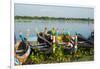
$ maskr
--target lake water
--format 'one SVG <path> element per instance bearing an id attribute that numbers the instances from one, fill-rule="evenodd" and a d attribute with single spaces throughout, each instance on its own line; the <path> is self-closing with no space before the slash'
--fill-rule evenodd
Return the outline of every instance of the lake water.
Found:
<path id="1" fill-rule="evenodd" d="M 93 24 L 94 26 L 93 21 L 89 21 L 75 20 L 65 20 L 67 21 L 63 20 L 39 20 L 36 19 L 32 20 L 15 20 L 14 27 L 16 29 L 14 29 L 16 37 L 17 37 L 17 40 L 19 40 L 19 34 L 20 32 L 26 34 L 28 31 L 30 34 L 31 39 L 36 40 L 36 32 L 40 32 L 44 30 L 45 27 L 49 28 L 47 29 L 50 30 L 54 27 L 58 29 L 59 33 L 63 33 L 70 32 L 72 36 L 76 34 L 74 33 L 77 32 L 81 34 L 85 37 L 86 37 L 86 38 L 90 36 L 90 34 L 93 30 Z"/>

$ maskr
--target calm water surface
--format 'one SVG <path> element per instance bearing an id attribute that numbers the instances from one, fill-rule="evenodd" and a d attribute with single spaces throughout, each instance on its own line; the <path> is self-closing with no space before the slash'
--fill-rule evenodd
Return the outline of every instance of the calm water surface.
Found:
<path id="1" fill-rule="evenodd" d="M 19 33 L 22 32 L 24 34 L 26 34 L 28 31 L 30 34 L 31 39 L 36 40 L 37 36 L 36 38 L 36 32 L 40 32 L 44 30 L 45 27 L 49 28 L 47 29 L 50 30 L 54 27 L 58 29 L 59 33 L 60 33 L 64 32 L 62 33 L 71 32 L 72 37 L 75 33 L 76 32 L 80 33 L 81 34 L 87 38 L 87 36 L 88 38 L 90 34 L 93 30 L 93 24 L 94 26 L 93 21 L 88 21 L 74 20 L 65 20 L 67 21 L 63 20 L 39 20 L 35 19 L 33 20 L 15 20 L 14 27 L 16 29 L 14 29 L 16 37 L 17 37 L 17 40 L 19 40 Z"/>

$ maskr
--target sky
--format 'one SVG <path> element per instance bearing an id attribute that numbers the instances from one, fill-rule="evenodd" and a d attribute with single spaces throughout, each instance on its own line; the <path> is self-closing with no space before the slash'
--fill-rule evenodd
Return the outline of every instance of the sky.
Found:
<path id="1" fill-rule="evenodd" d="M 93 19 L 94 17 L 94 9 L 92 8 L 83 7 L 79 7 L 65 6 L 56 6 L 50 5 L 52 6 L 48 5 L 43 5 L 29 4 L 20 4 L 16 3 L 14 6 L 14 15 L 17 16 L 15 15 L 20 16 L 44 16 L 55 17 L 59 17 L 74 18 L 89 18 Z"/>

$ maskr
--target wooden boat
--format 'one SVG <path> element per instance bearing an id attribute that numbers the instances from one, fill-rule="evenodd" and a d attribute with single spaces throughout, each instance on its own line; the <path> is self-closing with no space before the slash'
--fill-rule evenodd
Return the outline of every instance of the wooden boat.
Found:
<path id="1" fill-rule="evenodd" d="M 77 34 L 78 36 L 78 47 L 89 48 L 93 48 L 94 46 L 94 36 L 92 32 L 89 38 L 85 38 L 85 37 L 81 35 L 83 34 Z"/>
<path id="2" fill-rule="evenodd" d="M 24 63 L 27 59 L 30 54 L 31 50 L 30 46 L 26 44 L 24 44 L 24 43 L 20 41 L 21 42 L 17 42 L 15 46 L 15 59 L 16 57 L 17 61 L 15 61 L 15 65 L 16 63 L 19 64 L 19 65 Z M 18 63 L 17 62 L 18 61 L 20 61 Z"/>
<path id="3" fill-rule="evenodd" d="M 78 41 L 84 41 L 89 44 L 92 45 L 94 44 L 94 40 L 90 39 L 92 40 L 90 40 L 86 38 L 80 34 L 76 34 L 78 35 Z"/>
<path id="4" fill-rule="evenodd" d="M 56 40 L 55 44 L 56 42 L 57 47 L 63 46 L 63 48 L 67 51 L 73 51 L 74 53 L 75 47 L 76 46 L 77 46 L 75 42 L 75 40 L 71 40 L 72 42 L 71 41 L 72 46 L 67 46 L 66 41 L 62 40 L 66 38 L 61 35 L 58 36 L 57 36 L 55 42 Z M 50 34 L 48 32 L 49 35 L 48 36 L 44 35 L 42 35 L 44 34 L 40 32 L 38 35 L 37 33 L 38 39 L 37 41 L 41 44 L 42 43 L 46 43 L 47 47 L 48 45 L 48 49 L 46 48 L 46 51 L 47 50 L 52 49 L 54 49 L 50 47 L 53 47 L 53 40 L 51 38 Z M 60 40 L 63 42 L 59 43 L 59 39 L 57 37 L 61 37 L 61 39 Z M 44 50 L 45 50 L 44 48 L 41 49 Z M 49 50 L 51 51 L 53 50 Z"/>

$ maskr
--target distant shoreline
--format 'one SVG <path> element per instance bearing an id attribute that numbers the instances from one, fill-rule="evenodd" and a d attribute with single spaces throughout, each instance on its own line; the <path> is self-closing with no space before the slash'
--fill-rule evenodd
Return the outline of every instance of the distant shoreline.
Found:
<path id="1" fill-rule="evenodd" d="M 43 16 L 39 17 L 41 16 L 14 16 L 14 19 L 38 19 L 51 20 L 79 20 L 90 21 L 94 21 L 94 19 L 86 18 L 69 18 L 59 17 L 55 17 Z"/>

